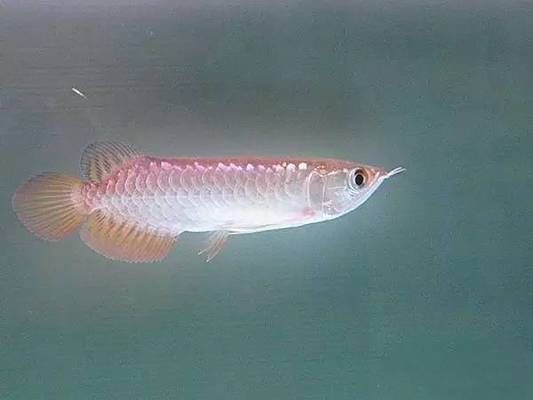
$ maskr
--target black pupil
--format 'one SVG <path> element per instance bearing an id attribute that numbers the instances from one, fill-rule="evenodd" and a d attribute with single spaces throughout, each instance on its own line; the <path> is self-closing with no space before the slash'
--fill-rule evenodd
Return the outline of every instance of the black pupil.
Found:
<path id="1" fill-rule="evenodd" d="M 355 183 L 357 186 L 361 186 L 364 182 L 364 176 L 360 173 L 356 173 L 355 178 Z"/>

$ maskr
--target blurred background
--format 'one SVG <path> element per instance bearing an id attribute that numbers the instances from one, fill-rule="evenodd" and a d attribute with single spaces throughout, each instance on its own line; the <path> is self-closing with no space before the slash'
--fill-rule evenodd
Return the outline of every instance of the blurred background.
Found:
<path id="1" fill-rule="evenodd" d="M 30 1 L 0 0 L 0 399 L 407 399 L 533 399 L 533 205 L 533 3 L 525 1 L 246 1 L 64 0 Z M 78 175 L 79 158 L 84 146 L 95 140 L 123 141 L 151 154 L 201 156 L 247 154 L 345 158 L 390 168 L 402 165 L 409 171 L 385 183 L 362 208 L 338 220 L 291 230 L 274 231 L 234 238 L 210 265 L 195 255 L 205 237 L 187 234 L 167 260 L 159 264 L 131 264 L 109 261 L 86 248 L 77 236 L 56 244 L 37 240 L 20 225 L 11 209 L 11 193 L 27 178 L 46 169 Z"/>

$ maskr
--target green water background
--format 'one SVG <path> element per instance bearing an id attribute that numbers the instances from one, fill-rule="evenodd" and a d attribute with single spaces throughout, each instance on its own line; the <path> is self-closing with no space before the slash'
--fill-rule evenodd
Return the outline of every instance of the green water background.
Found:
<path id="1" fill-rule="evenodd" d="M 0 399 L 302 399 L 375 400 L 533 399 L 533 165 L 533 3 L 526 1 L 321 1 L 185 1 L 177 5 L 169 1 L 0 1 Z M 9 204 L 15 188 L 30 175 L 49 169 L 77 175 L 80 152 L 87 143 L 106 139 L 124 141 L 150 153 L 178 155 L 219 155 L 252 154 L 339 157 L 387 167 L 405 166 L 409 172 L 389 181 L 361 208 L 338 220 L 303 228 L 234 237 L 214 263 L 206 264 L 195 255 L 204 238 L 186 235 L 166 261 L 153 265 L 134 265 L 109 261 L 88 250 L 76 236 L 54 245 L 34 238 L 17 222 Z M 86 94 L 87 100 L 71 92 L 73 86 Z"/>

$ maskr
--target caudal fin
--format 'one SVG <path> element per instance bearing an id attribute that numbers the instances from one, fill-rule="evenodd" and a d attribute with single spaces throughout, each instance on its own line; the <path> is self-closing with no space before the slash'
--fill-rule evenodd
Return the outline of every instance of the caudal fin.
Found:
<path id="1" fill-rule="evenodd" d="M 19 219 L 29 231 L 46 240 L 55 241 L 60 240 L 72 233 L 86 220 L 87 215 L 79 198 L 82 181 L 76 178 L 54 173 L 46 173 L 32 178 L 17 189 L 12 200 L 12 206 Z"/>

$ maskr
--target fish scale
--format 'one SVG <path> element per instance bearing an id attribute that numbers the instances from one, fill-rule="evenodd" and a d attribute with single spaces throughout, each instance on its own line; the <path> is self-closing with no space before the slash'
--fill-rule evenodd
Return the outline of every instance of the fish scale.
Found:
<path id="1" fill-rule="evenodd" d="M 114 215 L 119 215 L 133 222 L 142 223 L 176 233 L 185 231 L 252 228 L 256 218 L 255 214 L 268 214 L 272 219 L 270 223 L 287 223 L 293 220 L 307 204 L 305 186 L 308 175 L 307 168 L 297 169 L 296 163 L 286 162 L 282 165 L 277 163 L 270 165 L 246 163 L 240 165 L 233 162 L 229 164 L 197 161 L 185 164 L 178 160 L 164 161 L 143 157 L 136 160 L 134 164 L 118 170 L 105 181 L 98 183 L 86 183 L 82 189 L 82 197 L 86 199 L 86 205 L 90 212 L 101 209 Z"/>

